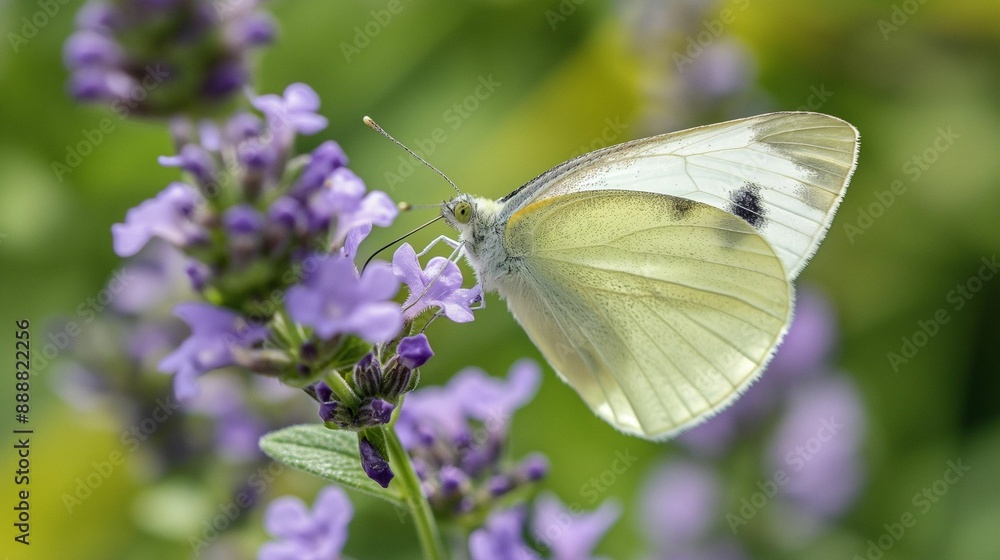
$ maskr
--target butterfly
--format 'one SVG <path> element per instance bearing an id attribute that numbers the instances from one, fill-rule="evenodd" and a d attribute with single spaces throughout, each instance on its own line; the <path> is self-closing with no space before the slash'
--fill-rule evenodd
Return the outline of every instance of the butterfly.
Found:
<path id="1" fill-rule="evenodd" d="M 857 164 L 858 132 L 850 123 L 828 115 L 806 112 L 777 112 L 632 141 L 591 152 L 554 167 L 497 201 L 460 193 L 442 206 L 442 218 L 459 233 L 458 245 L 486 291 L 496 291 L 560 378 L 573 387 L 597 415 L 622 432 L 650 439 L 666 439 L 726 408 L 759 377 L 785 335 L 792 317 L 794 295 L 792 283 L 823 239 Z"/>

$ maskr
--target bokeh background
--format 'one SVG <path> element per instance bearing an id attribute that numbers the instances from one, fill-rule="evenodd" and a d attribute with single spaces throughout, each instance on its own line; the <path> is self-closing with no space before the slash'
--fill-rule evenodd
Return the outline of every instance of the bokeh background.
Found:
<path id="1" fill-rule="evenodd" d="M 256 91 L 279 92 L 290 82 L 305 81 L 319 92 L 330 128 L 299 143 L 304 151 L 329 138 L 339 141 L 368 186 L 414 204 L 433 204 L 450 195 L 449 186 L 425 168 L 395 182 L 402 152 L 360 123 L 366 113 L 425 156 L 467 191 L 496 198 L 572 155 L 629 139 L 773 110 L 814 109 L 846 119 L 861 131 L 860 165 L 829 234 L 798 284 L 820 310 L 810 337 L 822 355 L 804 376 L 835 380 L 851 403 L 833 411 L 852 426 L 849 437 L 836 433 L 801 470 L 813 482 L 784 486 L 734 527 L 732 519 L 786 463 L 774 459 L 775 441 L 787 435 L 788 418 L 818 419 L 826 412 L 822 390 L 803 402 L 788 389 L 760 386 L 776 394 L 728 435 L 656 444 L 622 436 L 596 418 L 548 369 L 537 398 L 515 417 L 511 456 L 542 450 L 553 466 L 543 487 L 586 510 L 615 499 L 625 512 L 597 550 L 610 558 L 740 558 L 929 558 L 994 559 L 1000 557 L 1000 406 L 1000 278 L 991 266 L 1000 250 L 1000 5 L 990 0 L 817 1 L 792 3 L 773 0 L 401 1 L 402 10 L 381 24 L 373 14 L 387 2 L 354 0 L 331 3 L 284 0 L 268 4 L 280 27 L 277 43 L 257 54 Z M 8 38 L 42 7 L 34 2 L 0 2 L 4 44 L 0 50 L 0 317 L 6 339 L 2 343 L 2 539 L 0 549 L 9 558 L 184 558 L 194 556 L 190 542 L 267 460 L 181 453 L 166 461 L 163 449 L 196 449 L 215 424 L 182 414 L 168 417 L 148 440 L 131 447 L 121 435 L 169 394 L 169 378 L 152 372 L 107 393 L 74 377 L 74 351 L 113 357 L 130 327 L 103 325 L 80 311 L 122 263 L 111 251 L 110 225 L 179 176 L 155 161 L 173 150 L 163 123 L 121 119 L 109 109 L 79 106 L 66 95 L 61 49 L 80 3 L 72 0 L 16 49 Z M 517 357 L 541 357 L 494 296 L 471 324 L 435 323 L 429 333 L 438 355 L 424 371 L 423 383 L 441 383 L 469 364 L 501 376 Z M 17 319 L 29 319 L 36 353 L 74 319 L 85 331 L 53 360 L 36 361 L 32 379 L 31 546 L 13 544 L 13 331 Z M 352 558 L 417 558 L 412 528 L 382 504 L 353 495 L 356 511 L 346 552 Z M 286 469 L 199 556 L 209 558 L 250 558 L 264 539 L 261 505 L 283 493 L 312 497 L 320 482 Z M 58 177 L 51 167 L 106 117 L 115 125 L 71 173 Z M 403 216 L 365 242 L 362 255 L 432 216 L 428 209 Z M 272 416 L 312 421 L 314 405 L 296 396 L 265 403 Z M 125 458 L 77 505 L 66 501 L 117 450 Z M 680 464 L 712 475 L 701 495 L 697 483 L 664 484 Z M 811 509 L 810 485 L 834 493 L 833 506 Z M 410 238 L 416 247 L 445 232 L 443 225 Z M 947 472 L 956 464 L 970 467 L 960 478 Z M 803 383 L 792 374 L 779 378 L 791 388 Z M 701 519 L 690 529 L 671 529 L 689 518 Z M 796 438 L 807 446 L 812 427 Z"/>

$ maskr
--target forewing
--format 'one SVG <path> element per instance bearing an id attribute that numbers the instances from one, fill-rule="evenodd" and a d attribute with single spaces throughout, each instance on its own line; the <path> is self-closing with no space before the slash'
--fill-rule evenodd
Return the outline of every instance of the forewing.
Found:
<path id="1" fill-rule="evenodd" d="M 753 227 L 772 247 L 784 266 L 787 279 L 794 279 L 815 252 L 831 222 L 856 165 L 858 142 L 858 131 L 845 121 L 823 114 L 803 112 L 784 112 L 767 114 L 629 142 L 584 155 L 554 168 L 505 198 L 511 212 L 544 199 L 577 192 L 612 189 L 639 191 L 671 195 L 698 201 L 738 216 Z"/>
<path id="2" fill-rule="evenodd" d="M 516 318 L 561 377 L 576 389 L 597 414 L 622 431 L 649 438 L 664 438 L 694 424 L 723 408 L 757 377 L 784 333 L 791 313 L 791 289 L 780 262 L 765 240 L 744 221 L 711 206 L 670 196 L 628 191 L 591 191 L 548 198 L 522 209 L 510 219 L 504 238 L 512 262 L 519 263 L 516 275 L 499 286 Z"/>

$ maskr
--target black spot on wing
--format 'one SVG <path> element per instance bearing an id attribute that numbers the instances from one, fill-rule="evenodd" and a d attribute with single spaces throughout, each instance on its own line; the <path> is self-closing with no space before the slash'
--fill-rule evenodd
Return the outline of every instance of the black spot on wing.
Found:
<path id="1" fill-rule="evenodd" d="M 766 223 L 766 209 L 763 204 L 760 192 L 760 186 L 754 183 L 746 182 L 743 187 L 731 192 L 730 197 L 731 203 L 729 209 L 731 213 L 739 217 L 755 228 L 762 228 Z"/>
<path id="2" fill-rule="evenodd" d="M 670 209 L 671 217 L 677 220 L 681 220 L 692 210 L 698 205 L 695 201 L 688 199 L 679 197 L 669 196 L 671 204 Z"/>

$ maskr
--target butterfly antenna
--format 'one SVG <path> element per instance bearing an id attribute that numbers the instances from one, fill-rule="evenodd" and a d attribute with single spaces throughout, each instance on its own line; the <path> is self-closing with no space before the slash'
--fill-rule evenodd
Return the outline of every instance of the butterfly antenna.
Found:
<path id="1" fill-rule="evenodd" d="M 367 259 L 362 267 L 361 272 L 363 273 L 365 269 L 368 265 L 379 253 L 404 239 L 409 236 L 429 226 L 444 217 L 440 215 L 407 233 L 385 245 L 376 251 Z"/>
<path id="2" fill-rule="evenodd" d="M 449 179 L 446 175 L 413 151 L 393 137 L 368 116 L 364 116 L 363 120 L 366 125 L 378 132 L 402 148 L 425 165 L 437 173 L 442 177 L 455 189 L 458 194 L 462 194 L 461 191 L 454 182 Z"/>

